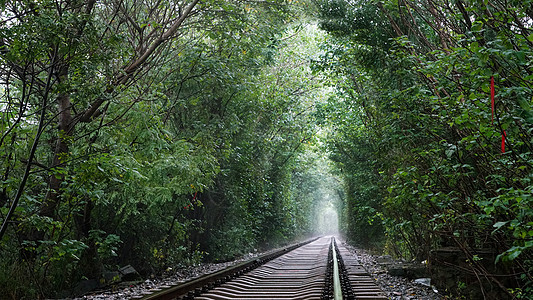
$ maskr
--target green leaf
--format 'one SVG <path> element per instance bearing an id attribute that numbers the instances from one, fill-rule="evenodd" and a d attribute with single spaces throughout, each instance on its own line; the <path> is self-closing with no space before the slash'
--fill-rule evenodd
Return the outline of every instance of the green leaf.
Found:
<path id="1" fill-rule="evenodd" d="M 508 223 L 509 223 L 509 221 L 505 221 L 503 222 L 498 222 L 493 225 L 494 229 L 495 228 L 492 232 L 492 234 L 493 234 Z"/>

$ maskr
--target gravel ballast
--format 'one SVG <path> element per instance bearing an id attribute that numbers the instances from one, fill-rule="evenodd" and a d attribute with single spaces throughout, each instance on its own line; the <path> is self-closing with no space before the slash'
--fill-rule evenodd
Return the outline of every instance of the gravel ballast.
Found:
<path id="1" fill-rule="evenodd" d="M 105 289 L 89 293 L 82 297 L 73 298 L 79 300 L 99 300 L 108 299 L 112 300 L 125 299 L 129 299 L 147 294 L 150 290 L 167 287 L 196 278 L 204 274 L 216 272 L 217 271 L 251 259 L 262 253 L 250 253 L 243 257 L 234 261 L 222 263 L 207 263 L 196 266 L 192 266 L 168 271 L 162 276 L 149 278 L 143 281 L 118 283 Z M 403 277 L 389 275 L 386 268 L 383 264 L 378 263 L 379 257 L 371 254 L 364 250 L 356 248 L 344 242 L 341 242 L 359 261 L 374 279 L 379 287 L 386 293 L 388 298 L 394 300 L 442 300 L 446 298 L 441 295 L 433 288 Z"/>
<path id="2" fill-rule="evenodd" d="M 438 293 L 433 287 L 425 285 L 403 277 L 389 275 L 384 264 L 378 263 L 380 256 L 371 255 L 365 250 L 356 248 L 343 242 L 343 246 L 349 250 L 355 256 L 374 279 L 379 287 L 386 293 L 388 298 L 394 300 L 444 300 L 446 298 Z"/>

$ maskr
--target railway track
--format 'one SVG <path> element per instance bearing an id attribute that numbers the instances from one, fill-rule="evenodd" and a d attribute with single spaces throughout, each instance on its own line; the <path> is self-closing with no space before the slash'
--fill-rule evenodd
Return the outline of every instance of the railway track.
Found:
<path id="1" fill-rule="evenodd" d="M 366 271 L 344 247 L 338 245 L 333 237 L 323 237 L 308 242 L 291 246 L 281 250 L 264 255 L 253 260 L 233 267 L 229 269 L 210 274 L 183 284 L 158 291 L 143 297 L 144 300 L 183 299 L 214 300 L 233 299 L 299 299 L 303 300 L 320 299 L 373 299 L 378 300 L 387 299 Z"/>

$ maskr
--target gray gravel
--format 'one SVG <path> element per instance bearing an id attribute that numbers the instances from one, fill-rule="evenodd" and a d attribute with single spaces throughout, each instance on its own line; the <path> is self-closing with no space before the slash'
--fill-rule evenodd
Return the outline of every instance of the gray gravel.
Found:
<path id="1" fill-rule="evenodd" d="M 110 299 L 108 300 L 129 299 L 141 296 L 154 289 L 166 287 L 195 278 L 207 273 L 211 273 L 250 259 L 262 253 L 251 253 L 239 259 L 231 262 L 212 264 L 214 263 L 204 264 L 174 270 L 170 270 L 163 276 L 159 278 L 153 277 L 140 282 L 125 282 L 112 286 L 105 290 L 90 293 L 82 297 L 74 299 L 79 300 L 85 299 L 96 300 Z M 382 264 L 377 263 L 377 257 L 368 253 L 367 251 L 353 247 L 347 244 L 343 243 L 341 244 L 358 257 L 359 261 L 367 270 L 376 281 L 377 285 L 386 293 L 389 299 L 396 300 L 442 300 L 446 298 L 436 292 L 433 287 L 428 287 L 405 278 L 394 276 L 390 276 Z"/>
<path id="2" fill-rule="evenodd" d="M 174 270 L 170 269 L 161 277 L 154 277 L 138 282 L 123 282 L 100 291 L 96 291 L 79 298 L 73 298 L 76 300 L 88 299 L 93 300 L 110 300 L 129 299 L 142 296 L 149 293 L 155 289 L 166 288 L 198 277 L 204 274 L 212 273 L 220 270 L 251 259 L 261 254 L 262 253 L 249 253 L 243 257 L 234 261 L 222 263 L 207 263 L 178 269 Z"/>
<path id="3" fill-rule="evenodd" d="M 426 286 L 409 279 L 401 277 L 389 275 L 385 267 L 377 262 L 378 257 L 370 254 L 367 251 L 353 247 L 345 243 L 341 244 L 356 256 L 360 262 L 375 280 L 377 285 L 386 293 L 388 298 L 394 300 L 442 300 L 446 298 L 438 293 L 435 288 Z"/>

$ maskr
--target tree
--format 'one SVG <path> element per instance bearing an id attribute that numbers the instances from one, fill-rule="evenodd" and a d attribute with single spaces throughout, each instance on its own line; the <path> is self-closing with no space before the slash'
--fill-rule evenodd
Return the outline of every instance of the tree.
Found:
<path id="1" fill-rule="evenodd" d="M 343 102 L 349 103 L 357 126 L 341 124 L 340 128 L 347 134 L 334 136 L 334 152 L 344 166 L 347 161 L 354 165 L 345 171 L 345 178 L 360 176 L 370 167 L 382 183 L 350 184 L 351 190 L 356 194 L 368 187 L 376 187 L 379 193 L 370 195 L 383 217 L 391 251 L 395 254 L 425 259 L 431 250 L 444 246 L 456 246 L 470 262 L 469 269 L 480 278 L 480 297 L 488 297 L 491 287 L 497 286 L 503 297 L 513 297 L 512 292 L 527 298 L 531 278 L 527 275 L 506 282 L 500 274 L 530 274 L 531 262 L 530 236 L 526 233 L 531 212 L 527 195 L 530 169 L 530 103 L 529 70 L 526 66 L 530 54 L 531 28 L 526 25 L 530 14 L 529 4 L 520 3 L 453 1 L 386 1 L 382 2 L 342 1 L 318 1 L 322 19 L 321 26 L 332 34 L 333 38 L 319 66 L 338 77 L 337 87 L 340 95 L 332 107 L 334 116 L 342 114 Z M 498 253 L 492 260 L 498 264 L 498 270 L 489 269 L 479 260 L 476 251 L 480 248 L 488 248 Z M 358 155 L 352 155 L 339 145 L 348 144 Z M 367 217 L 369 212 L 355 212 L 355 219 Z M 360 161 L 359 156 L 371 158 L 372 162 Z M 352 226 L 355 230 L 359 225 L 355 222 Z M 370 30 L 377 24 L 378 30 Z"/>
<path id="2" fill-rule="evenodd" d="M 169 266 L 197 262 L 210 251 L 206 246 L 221 238 L 237 239 L 235 247 L 216 255 L 225 258 L 236 254 L 238 244 L 250 249 L 274 237 L 283 240 L 305 231 L 305 223 L 294 221 L 295 200 L 290 195 L 293 162 L 314 134 L 311 114 L 313 107 L 309 85 L 320 86 L 310 73 L 306 55 L 285 49 L 301 31 L 286 27 L 297 15 L 297 8 L 284 1 L 111 1 L 53 1 L 1 3 L 3 10 L 0 26 L 2 85 L 0 154 L 3 173 L 0 185 L 1 257 L 0 289 L 15 298 L 57 295 L 84 277 L 99 279 L 104 269 L 114 269 L 121 264 L 134 264 L 141 273 L 157 272 Z M 287 81 L 283 86 L 269 83 L 282 78 Z M 286 70 L 279 67 L 281 63 L 295 68 Z M 217 233 L 214 228 L 228 228 Z"/>

